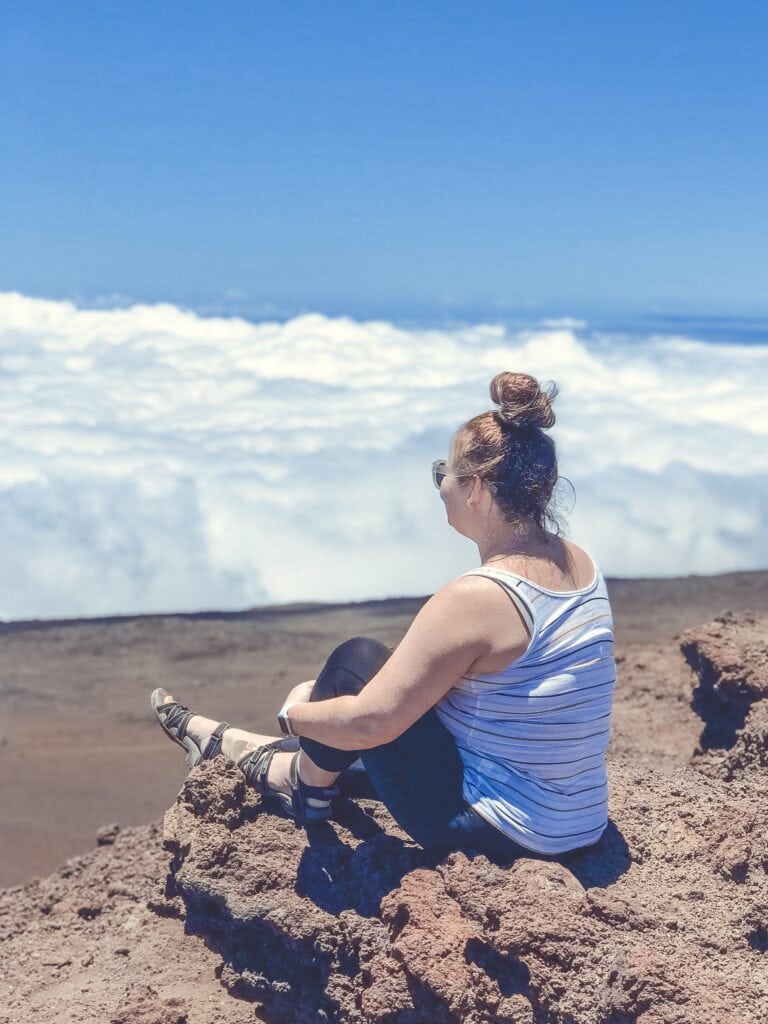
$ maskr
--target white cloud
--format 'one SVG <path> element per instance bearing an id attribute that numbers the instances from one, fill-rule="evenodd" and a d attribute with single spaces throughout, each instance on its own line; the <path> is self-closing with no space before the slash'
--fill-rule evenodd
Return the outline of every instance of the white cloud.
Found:
<path id="1" fill-rule="evenodd" d="M 501 369 L 519 369 L 559 383 L 557 438 L 563 472 L 577 487 L 571 534 L 591 550 L 608 574 L 655 575 L 765 566 L 768 429 L 768 348 L 714 345 L 683 337 L 650 337 L 642 341 L 588 335 L 580 322 L 560 318 L 514 334 L 492 323 L 447 330 L 406 329 L 384 322 L 304 315 L 284 323 L 201 317 L 170 305 L 82 310 L 71 304 L 0 293 L 0 385 L 3 407 L 0 458 L 0 614 L 6 618 L 241 607 L 266 601 L 351 599 L 429 591 L 475 562 L 474 547 L 450 531 L 428 473 L 432 459 L 445 453 L 450 435 L 463 420 L 488 406 L 489 379 Z"/>

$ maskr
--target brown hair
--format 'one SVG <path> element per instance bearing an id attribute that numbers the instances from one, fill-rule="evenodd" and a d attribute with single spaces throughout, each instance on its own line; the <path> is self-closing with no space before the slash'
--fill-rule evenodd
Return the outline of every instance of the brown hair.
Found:
<path id="1" fill-rule="evenodd" d="M 535 378 L 523 373 L 501 372 L 494 377 L 490 386 L 491 400 L 501 408 L 482 413 L 469 420 L 457 431 L 455 444 L 456 470 L 463 475 L 476 475 L 491 485 L 498 506 L 506 520 L 527 519 L 543 530 L 549 524 L 558 534 L 562 531 L 558 518 L 549 508 L 558 476 L 555 442 L 543 431 L 556 423 L 552 403 L 557 394 L 557 387 L 552 381 L 542 387 Z"/>

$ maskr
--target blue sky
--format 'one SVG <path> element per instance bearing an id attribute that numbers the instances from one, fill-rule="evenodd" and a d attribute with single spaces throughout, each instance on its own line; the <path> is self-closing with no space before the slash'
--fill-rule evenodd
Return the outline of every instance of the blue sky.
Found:
<path id="1" fill-rule="evenodd" d="M 511 312 L 586 315 L 601 310 L 768 315 L 764 268 L 768 263 L 768 8 L 759 2 L 450 2 L 284 2 L 46 2 L 6 0 L 0 9 L 0 221 L 0 290 L 94 304 L 169 301 L 197 309 L 282 317 L 306 310 L 383 317 L 500 317 Z"/>

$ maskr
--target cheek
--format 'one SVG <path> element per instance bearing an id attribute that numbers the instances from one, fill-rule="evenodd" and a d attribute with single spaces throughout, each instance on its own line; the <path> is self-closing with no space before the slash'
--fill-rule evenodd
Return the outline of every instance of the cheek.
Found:
<path id="1" fill-rule="evenodd" d="M 441 488 L 440 495 L 446 508 L 449 513 L 458 511 L 461 501 L 461 496 L 457 488 L 455 483 L 451 478 L 447 478 L 444 482 Z"/>

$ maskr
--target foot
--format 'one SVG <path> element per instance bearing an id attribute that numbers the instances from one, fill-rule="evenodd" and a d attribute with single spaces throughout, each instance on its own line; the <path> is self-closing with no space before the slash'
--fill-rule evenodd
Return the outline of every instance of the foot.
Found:
<path id="1" fill-rule="evenodd" d="M 196 714 L 190 720 L 186 727 L 186 732 L 195 742 L 201 750 L 204 750 L 214 730 L 219 724 L 219 722 Z M 163 704 L 172 702 L 176 699 L 170 694 L 166 694 Z"/>
<path id="2" fill-rule="evenodd" d="M 229 726 L 221 736 L 221 754 L 238 763 L 248 752 L 275 741 L 277 737 L 257 734 Z M 290 767 L 295 753 L 295 744 L 286 744 L 294 749 L 276 751 L 270 762 L 267 781 L 270 788 L 287 796 L 291 795 Z M 190 717 L 183 729 L 184 736 L 189 738 L 201 751 L 205 750 L 211 736 L 220 723 L 213 719 L 191 713 Z M 304 783 L 317 786 L 332 785 L 335 776 L 318 769 L 302 751 L 297 766 L 299 776 Z M 330 801 L 308 799 L 307 804 L 317 808 L 328 808 Z M 160 706 L 175 703 L 174 695 L 163 691 L 165 697 L 159 702 Z M 176 742 L 184 743 L 172 734 Z"/>
<path id="3" fill-rule="evenodd" d="M 200 737 L 201 729 L 189 728 L 192 722 L 197 718 L 191 710 L 177 701 L 162 688 L 156 688 L 151 695 L 150 701 L 159 722 L 164 731 L 171 739 L 185 750 L 187 766 L 192 767 L 205 758 L 212 758 L 221 751 L 222 734 L 229 729 L 229 723 L 223 722 L 217 724 L 212 722 L 210 728 L 202 731 L 206 738 L 201 744 Z"/>
<path id="4" fill-rule="evenodd" d="M 222 753 L 230 759 L 237 761 L 247 749 L 251 749 L 275 739 L 275 737 L 261 736 L 230 726 L 222 737 Z M 212 719 L 193 713 L 185 727 L 185 732 L 200 748 L 204 750 L 213 732 L 220 723 Z M 176 699 L 172 694 L 166 693 L 162 704 L 174 703 Z"/>
<path id="5" fill-rule="evenodd" d="M 231 727 L 223 737 L 222 752 L 238 763 L 248 752 L 275 741 L 276 737 L 259 735 Z M 291 796 L 290 767 L 296 752 L 295 745 L 291 744 L 289 750 L 276 752 L 271 759 L 267 775 L 267 782 L 270 788 L 287 796 Z M 336 776 L 321 772 L 323 778 L 314 778 L 319 769 L 313 772 L 314 766 L 305 754 L 301 751 L 297 767 L 299 776 L 303 782 L 312 785 L 332 785 Z M 328 807 L 331 802 L 312 799 L 308 799 L 308 805 L 320 808 Z M 211 720 L 204 719 L 202 721 L 210 724 Z"/>

